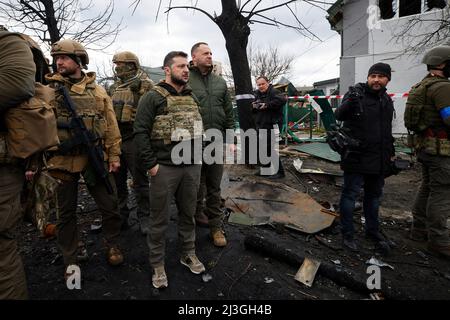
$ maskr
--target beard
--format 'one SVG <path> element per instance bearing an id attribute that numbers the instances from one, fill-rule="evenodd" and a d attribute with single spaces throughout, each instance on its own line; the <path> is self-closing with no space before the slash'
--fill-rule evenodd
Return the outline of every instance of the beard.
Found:
<path id="1" fill-rule="evenodd" d="M 181 78 L 182 77 L 177 77 L 172 74 L 171 75 L 171 79 L 172 83 L 182 86 L 186 85 L 188 81 Z"/>
<path id="2" fill-rule="evenodd" d="M 75 68 L 70 68 L 60 67 L 62 68 L 57 68 L 57 72 L 61 75 L 65 77 L 69 77 L 77 72 Z"/>
<path id="3" fill-rule="evenodd" d="M 370 89 L 372 89 L 374 91 L 380 91 L 385 87 L 381 84 L 380 83 L 376 84 L 369 84 Z"/>

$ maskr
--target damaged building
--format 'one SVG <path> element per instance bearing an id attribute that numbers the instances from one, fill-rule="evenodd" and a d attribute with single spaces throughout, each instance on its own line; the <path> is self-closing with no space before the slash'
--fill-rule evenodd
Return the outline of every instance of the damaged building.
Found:
<path id="1" fill-rule="evenodd" d="M 341 34 L 340 83 L 341 91 L 345 92 L 353 83 L 366 81 L 367 71 L 371 65 L 377 62 L 384 62 L 390 64 L 393 70 L 392 80 L 387 87 L 391 93 L 404 93 L 409 91 L 412 85 L 420 81 L 426 75 L 426 66 L 421 63 L 423 52 L 416 53 L 408 50 L 421 40 L 420 35 L 425 35 L 436 29 L 437 22 L 448 16 L 449 7 L 447 0 L 378 0 L 360 1 L 338 0 L 328 9 L 328 19 L 332 29 Z M 402 134 L 406 132 L 403 122 L 405 99 L 395 99 L 395 105 L 397 116 L 393 124 L 394 133 Z M 407 30 L 408 23 L 414 19 L 421 21 L 413 27 Z"/>

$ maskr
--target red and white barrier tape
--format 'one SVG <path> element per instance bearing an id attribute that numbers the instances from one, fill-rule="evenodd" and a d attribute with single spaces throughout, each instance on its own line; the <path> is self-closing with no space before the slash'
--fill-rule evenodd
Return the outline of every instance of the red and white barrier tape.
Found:
<path id="1" fill-rule="evenodd" d="M 287 98 L 293 100 L 306 99 L 341 99 L 345 96 L 341 95 L 336 95 L 318 96 L 314 96 L 307 95 L 303 96 L 295 96 L 289 97 Z M 409 96 L 409 92 L 405 92 L 407 93 L 393 93 L 387 94 L 392 98 L 406 98 Z"/>

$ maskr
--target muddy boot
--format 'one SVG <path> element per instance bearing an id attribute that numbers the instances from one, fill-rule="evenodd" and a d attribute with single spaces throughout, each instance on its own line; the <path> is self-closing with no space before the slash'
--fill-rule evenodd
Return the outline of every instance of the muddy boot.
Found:
<path id="1" fill-rule="evenodd" d="M 440 245 L 429 242 L 428 242 L 427 246 L 427 250 L 434 255 L 445 259 L 450 260 L 450 245 Z"/>
<path id="2" fill-rule="evenodd" d="M 196 213 L 195 216 L 196 225 L 202 227 L 208 227 L 209 225 L 209 221 L 207 216 L 202 212 L 198 213 Z"/>
<path id="3" fill-rule="evenodd" d="M 123 263 L 123 255 L 118 247 L 114 246 L 107 248 L 107 249 L 106 255 L 107 261 L 111 266 L 115 266 L 119 265 Z"/>
<path id="4" fill-rule="evenodd" d="M 216 228 L 211 230 L 210 235 L 213 240 L 214 245 L 218 247 L 224 247 L 227 245 L 227 241 L 223 230 L 219 228 Z"/>

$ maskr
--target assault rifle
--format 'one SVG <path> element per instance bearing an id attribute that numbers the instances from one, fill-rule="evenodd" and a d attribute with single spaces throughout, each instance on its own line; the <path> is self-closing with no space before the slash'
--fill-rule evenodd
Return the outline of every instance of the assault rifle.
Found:
<path id="1" fill-rule="evenodd" d="M 100 178 L 104 183 L 109 194 L 113 194 L 113 188 L 108 178 L 109 174 L 105 167 L 103 155 L 103 149 L 99 140 L 100 140 L 96 133 L 87 129 L 82 117 L 79 116 L 76 111 L 76 107 L 66 87 L 61 84 L 56 91 L 62 95 L 63 99 L 63 104 L 69 112 L 71 116 L 71 120 L 68 127 L 73 130 L 74 137 L 67 141 L 62 142 L 59 147 L 59 151 L 64 154 L 68 152 L 77 146 L 81 146 L 86 149 L 90 165 L 98 178 Z"/>

